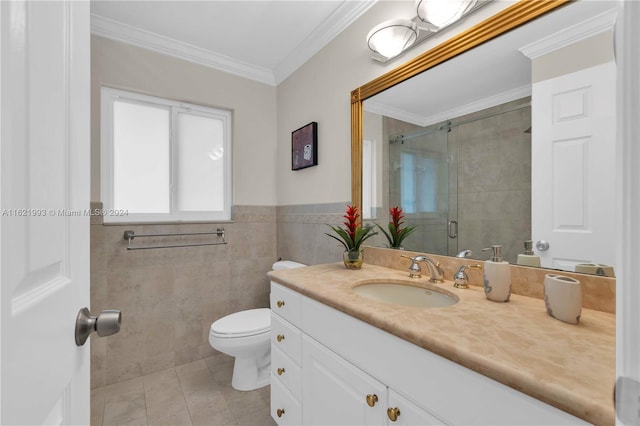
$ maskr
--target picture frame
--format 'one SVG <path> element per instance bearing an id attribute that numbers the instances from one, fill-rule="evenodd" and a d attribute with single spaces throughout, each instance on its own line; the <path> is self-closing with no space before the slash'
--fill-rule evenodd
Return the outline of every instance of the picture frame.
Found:
<path id="1" fill-rule="evenodd" d="M 318 165 L 317 134 L 317 122 L 312 122 L 292 132 L 292 146 L 291 169 L 295 171 Z"/>

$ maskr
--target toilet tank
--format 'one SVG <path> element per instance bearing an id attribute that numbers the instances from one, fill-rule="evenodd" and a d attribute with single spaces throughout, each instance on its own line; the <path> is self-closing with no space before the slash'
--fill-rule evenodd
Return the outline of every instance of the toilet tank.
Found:
<path id="1" fill-rule="evenodd" d="M 273 271 L 277 270 L 292 269 L 307 266 L 307 265 L 293 261 L 287 260 L 281 260 L 276 262 L 272 265 Z"/>

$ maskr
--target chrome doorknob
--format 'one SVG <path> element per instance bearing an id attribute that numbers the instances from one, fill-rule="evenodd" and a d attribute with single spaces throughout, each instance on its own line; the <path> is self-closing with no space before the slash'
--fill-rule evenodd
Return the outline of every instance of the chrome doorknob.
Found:
<path id="1" fill-rule="evenodd" d="M 96 317 L 91 314 L 88 308 L 85 307 L 80 310 L 77 317 L 75 331 L 75 341 L 77 346 L 82 346 L 86 341 L 92 332 L 96 331 L 98 335 L 102 337 L 112 335 L 118 333 L 120 330 L 122 314 L 120 310 L 104 310 Z"/>
<path id="2" fill-rule="evenodd" d="M 536 249 L 539 251 L 546 251 L 548 250 L 550 246 L 549 242 L 542 240 L 540 240 L 536 242 Z"/>

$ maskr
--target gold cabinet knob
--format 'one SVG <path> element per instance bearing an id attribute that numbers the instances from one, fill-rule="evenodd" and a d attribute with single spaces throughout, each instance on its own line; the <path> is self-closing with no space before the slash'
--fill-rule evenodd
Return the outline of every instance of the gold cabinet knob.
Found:
<path id="1" fill-rule="evenodd" d="M 277 374 L 280 375 L 284 374 L 285 372 L 285 368 L 277 368 Z"/>
<path id="2" fill-rule="evenodd" d="M 392 408 L 388 408 L 387 411 L 388 418 L 392 421 L 395 422 L 400 414 L 401 414 L 399 409 L 396 407 Z"/>
<path id="3" fill-rule="evenodd" d="M 283 409 L 277 409 L 276 413 L 278 417 L 282 417 L 283 414 L 285 414 L 285 410 Z"/>
<path id="4" fill-rule="evenodd" d="M 285 301 L 281 300 L 278 300 L 277 303 L 278 308 L 282 308 L 285 304 Z"/>
<path id="5" fill-rule="evenodd" d="M 278 334 L 276 338 L 278 342 L 282 342 L 285 338 L 285 336 L 280 334 Z"/>
<path id="6" fill-rule="evenodd" d="M 366 395 L 366 400 L 367 404 L 371 407 L 374 407 L 375 405 L 378 401 L 378 396 L 375 394 L 370 394 Z"/>

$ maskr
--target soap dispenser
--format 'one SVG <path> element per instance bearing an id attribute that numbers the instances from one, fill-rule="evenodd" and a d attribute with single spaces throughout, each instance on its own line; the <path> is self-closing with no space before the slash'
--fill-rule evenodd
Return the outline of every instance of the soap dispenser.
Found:
<path id="1" fill-rule="evenodd" d="M 517 260 L 517 264 L 519 265 L 537 267 L 541 266 L 540 256 L 535 254 L 533 250 L 533 240 L 528 240 L 524 242 L 525 252 L 524 254 L 518 254 Z"/>
<path id="2" fill-rule="evenodd" d="M 483 249 L 483 251 L 492 250 L 492 256 L 490 260 L 485 261 L 484 272 L 484 291 L 487 299 L 498 302 L 505 302 L 509 301 L 511 290 L 511 271 L 509 263 L 502 259 L 502 245 L 493 245 L 492 247 Z"/>

